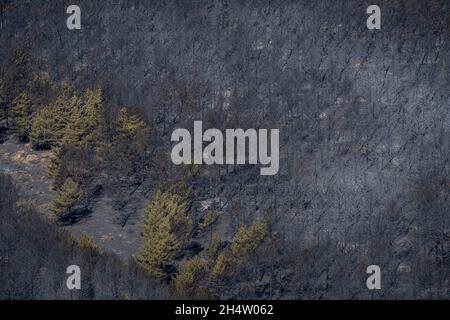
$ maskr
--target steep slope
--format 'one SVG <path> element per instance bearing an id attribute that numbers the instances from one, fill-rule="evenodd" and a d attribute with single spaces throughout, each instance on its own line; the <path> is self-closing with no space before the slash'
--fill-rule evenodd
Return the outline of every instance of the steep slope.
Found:
<path id="1" fill-rule="evenodd" d="M 219 128 L 279 128 L 281 133 L 280 172 L 274 177 L 260 177 L 258 168 L 251 166 L 207 167 L 193 181 L 195 200 L 191 213 L 198 222 L 207 211 L 201 204 L 210 203 L 221 214 L 214 228 L 230 240 L 238 226 L 266 216 L 271 216 L 273 232 L 279 232 L 286 242 L 282 251 L 275 253 L 274 264 L 285 266 L 271 275 L 284 291 L 284 296 L 301 298 L 372 297 L 365 287 L 366 267 L 372 264 L 381 265 L 387 290 L 373 294 L 377 297 L 388 298 L 448 297 L 448 256 L 450 219 L 446 214 L 449 209 L 450 110 L 449 79 L 449 5 L 447 1 L 379 0 L 384 24 L 379 32 L 366 29 L 366 1 L 258 1 L 250 3 L 222 0 L 187 3 L 180 1 L 78 1 L 83 13 L 81 31 L 69 31 L 65 26 L 64 2 L 5 1 L 3 7 L 0 58 L 6 62 L 15 48 L 24 48 L 43 61 L 42 67 L 58 81 L 68 77 L 82 89 L 100 84 L 104 85 L 109 109 L 124 105 L 141 106 L 153 125 L 157 140 L 155 153 L 161 156 L 169 176 L 176 175 L 178 168 L 170 162 L 170 135 L 174 128 L 192 128 L 193 120 L 205 120 L 205 126 Z M 106 196 L 96 201 L 94 215 L 69 228 L 84 228 L 99 238 L 112 236 L 111 249 L 123 256 L 129 255 L 139 237 L 133 224 L 139 220 L 139 214 L 122 228 L 113 223 L 111 199 Z M 146 188 L 131 211 L 140 211 L 153 190 Z"/>

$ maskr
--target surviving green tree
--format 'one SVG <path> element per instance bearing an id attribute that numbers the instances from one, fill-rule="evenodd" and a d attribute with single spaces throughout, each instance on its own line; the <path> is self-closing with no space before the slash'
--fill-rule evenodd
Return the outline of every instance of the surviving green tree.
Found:
<path id="1" fill-rule="evenodd" d="M 148 273 L 157 278 L 165 277 L 164 265 L 170 262 L 185 246 L 192 233 L 192 220 L 188 214 L 188 201 L 184 199 L 179 195 L 170 193 L 157 191 L 152 201 L 145 209 L 145 217 L 142 226 L 143 242 L 137 258 L 139 262 Z"/>
<path id="2" fill-rule="evenodd" d="M 114 167 L 120 176 L 124 176 L 137 183 L 141 182 L 144 178 L 146 170 L 150 163 L 149 154 L 149 137 L 150 129 L 140 115 L 134 113 L 128 108 L 121 108 L 114 123 L 114 128 L 110 158 Z"/>
<path id="3" fill-rule="evenodd" d="M 60 216 L 69 213 L 73 207 L 81 202 L 84 198 L 85 194 L 80 185 L 80 184 L 75 181 L 71 178 L 67 178 L 62 186 L 59 190 L 53 202 L 52 210 L 55 215 Z"/>
<path id="4" fill-rule="evenodd" d="M 87 90 L 84 99 L 84 105 L 80 100 L 73 98 L 69 101 L 73 102 L 71 107 L 67 125 L 64 127 L 60 141 L 54 150 L 49 169 L 49 176 L 54 179 L 56 185 L 60 185 L 66 176 L 75 176 L 82 179 L 90 175 L 95 168 L 95 162 L 93 158 L 95 156 L 96 146 L 103 137 L 102 136 L 104 121 L 104 113 L 101 89 L 95 90 Z M 70 156 L 65 156 L 70 152 Z"/>
<path id="5" fill-rule="evenodd" d="M 59 145 L 64 135 L 65 129 L 71 119 L 71 115 L 76 112 L 81 108 L 81 100 L 76 96 L 72 86 L 68 82 L 64 82 L 55 100 L 51 104 L 40 109 L 37 113 L 34 119 L 30 135 L 30 140 L 34 149 L 48 149 Z"/>
<path id="6" fill-rule="evenodd" d="M 28 140 L 31 127 L 32 103 L 28 93 L 24 91 L 18 96 L 13 100 L 12 114 L 13 116 L 13 124 L 18 136 L 19 140 L 22 142 L 27 142 Z"/>

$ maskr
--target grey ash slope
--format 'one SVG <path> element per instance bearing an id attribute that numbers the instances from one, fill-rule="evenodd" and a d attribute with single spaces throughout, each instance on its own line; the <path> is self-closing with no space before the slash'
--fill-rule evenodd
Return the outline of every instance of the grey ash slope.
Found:
<path id="1" fill-rule="evenodd" d="M 126 206 L 118 208 L 117 201 L 108 194 L 100 194 L 94 198 L 88 211 L 83 212 L 76 223 L 64 225 L 64 229 L 68 230 L 77 238 L 82 234 L 86 234 L 93 238 L 101 247 L 125 260 L 134 255 L 139 247 L 140 243 L 139 225 L 142 215 L 142 210 L 147 202 L 149 197 L 138 190 L 133 196 L 129 196 L 127 191 L 122 191 L 122 198 L 128 201 Z M 37 211 L 54 221 L 51 211 L 52 201 L 55 195 L 52 181 L 47 176 L 48 166 L 50 155 L 49 151 L 33 151 L 29 144 L 18 143 L 15 138 L 10 137 L 7 141 L 0 145 L 0 170 L 13 178 L 15 183 L 18 187 L 19 195 L 26 201 L 30 202 Z"/>
<path id="2" fill-rule="evenodd" d="M 274 229 L 283 233 L 288 243 L 281 255 L 289 268 L 289 280 L 284 289 L 292 297 L 371 297 L 365 289 L 365 266 L 378 263 L 385 272 L 387 290 L 376 294 L 380 297 L 449 297 L 449 283 L 442 280 L 447 278 L 450 226 L 449 206 L 450 113 L 449 90 L 449 5 L 447 1 L 379 1 L 382 11 L 382 31 L 367 31 L 365 24 L 367 3 L 363 1 L 258 1 L 246 4 L 224 0 L 199 2 L 163 1 L 78 1 L 83 11 L 82 31 L 73 33 L 65 29 L 63 1 L 5 3 L 9 14 L 2 16 L 2 25 L 0 57 L 6 59 L 10 48 L 25 47 L 48 63 L 51 73 L 60 79 L 69 75 L 81 88 L 107 82 L 111 101 L 118 104 L 144 107 L 158 132 L 161 155 L 170 153 L 170 134 L 173 128 L 192 126 L 193 120 L 204 120 L 212 127 L 279 128 L 281 133 L 280 172 L 276 177 L 261 177 L 253 167 L 212 168 L 195 182 L 197 201 L 220 198 L 221 228 L 228 236 L 237 225 L 268 213 L 274 222 Z M 190 104 L 176 95 L 183 88 L 188 88 Z"/>

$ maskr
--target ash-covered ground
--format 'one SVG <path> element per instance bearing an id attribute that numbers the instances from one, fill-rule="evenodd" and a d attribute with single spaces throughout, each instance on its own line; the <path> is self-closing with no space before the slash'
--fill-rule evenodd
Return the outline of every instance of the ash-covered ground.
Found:
<path id="1" fill-rule="evenodd" d="M 230 240 L 238 225 L 269 215 L 272 222 L 272 232 L 282 234 L 284 246 L 274 254 L 270 283 L 277 289 L 260 293 L 257 298 L 449 298 L 450 208 L 450 73 L 449 2 L 443 1 L 378 1 L 382 14 L 382 30 L 367 30 L 367 1 L 259 1 L 244 3 L 236 1 L 77 1 L 82 10 L 82 30 L 67 30 L 65 8 L 63 1 L 2 1 L 0 60 L 7 61 L 14 48 L 23 48 L 45 63 L 48 72 L 58 81 L 68 78 L 81 89 L 101 84 L 105 89 L 109 107 L 124 105 L 143 108 L 154 129 L 156 152 L 164 161 L 167 172 L 178 172 L 170 159 L 170 134 L 176 128 L 192 128 L 193 120 L 201 120 L 209 128 L 276 128 L 280 130 L 280 172 L 274 176 L 260 176 L 258 166 L 209 166 L 193 182 L 195 201 L 190 213 L 197 222 L 211 208 L 220 213 L 214 228 Z M 154 185 L 150 182 L 137 189 L 131 188 L 124 193 L 107 190 L 95 200 L 90 215 L 65 228 L 77 234 L 87 232 L 106 248 L 122 257 L 132 256 L 140 243 L 139 225 L 144 207 L 153 195 Z M 8 141 L 1 145 L 0 169 L 16 177 L 29 197 L 39 205 L 51 200 L 51 187 L 40 164 L 47 155 Z M 366 267 L 379 264 L 383 274 L 382 290 L 369 291 L 366 286 Z M 119 194 L 127 194 L 131 199 L 118 210 L 115 202 Z M 200 247 L 207 247 L 208 235 L 196 239 Z M 240 284 L 225 297 L 237 297 Z M 18 162 L 14 162 L 20 152 L 27 152 Z"/>

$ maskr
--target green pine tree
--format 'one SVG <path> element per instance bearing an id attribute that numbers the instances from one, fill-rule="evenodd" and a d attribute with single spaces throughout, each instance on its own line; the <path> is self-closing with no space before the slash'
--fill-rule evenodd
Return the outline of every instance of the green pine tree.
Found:
<path id="1" fill-rule="evenodd" d="M 178 253 L 184 248 L 192 232 L 192 221 L 187 212 L 188 206 L 188 202 L 184 200 L 180 196 L 169 193 L 163 193 L 158 191 L 151 202 L 145 210 L 145 217 L 142 226 L 143 242 L 138 255 L 138 261 L 148 273 L 157 278 L 165 276 L 163 269 L 164 264 L 170 262 L 174 257 Z"/>
<path id="2" fill-rule="evenodd" d="M 203 274 L 207 268 L 206 262 L 199 257 L 200 256 L 196 256 L 189 260 L 182 260 L 179 266 L 179 271 L 177 275 L 174 279 L 171 284 L 171 291 L 175 298 L 180 298 L 184 299 L 189 298 L 198 298 L 199 294 L 204 292 L 198 289 L 198 282 L 200 282 Z"/>
<path id="3" fill-rule="evenodd" d="M 55 140 L 55 144 L 56 146 L 60 144 L 66 132 L 66 128 L 69 124 L 74 113 L 77 113 L 82 107 L 81 101 L 77 96 L 73 96 L 69 97 L 64 94 L 57 99 L 51 108 L 54 114 L 54 120 L 52 128 L 54 132 Z"/>
<path id="4" fill-rule="evenodd" d="M 64 214 L 69 213 L 72 208 L 83 200 L 85 196 L 85 194 L 80 185 L 71 178 L 67 178 L 62 186 L 59 190 L 53 202 L 53 206 L 52 210 L 55 215 L 60 216 Z"/>
<path id="5" fill-rule="evenodd" d="M 106 119 L 106 112 L 103 100 L 103 93 L 101 89 L 97 88 L 96 90 L 87 90 L 85 95 L 86 105 L 86 117 L 88 125 L 88 133 L 86 138 L 86 142 L 89 148 L 93 149 L 94 151 L 97 166 L 100 168 L 105 165 L 108 152 L 111 148 L 111 144 L 109 132 L 109 126 Z"/>
<path id="6" fill-rule="evenodd" d="M 12 114 L 13 116 L 13 124 L 17 132 L 20 142 L 27 142 L 29 135 L 31 127 L 32 104 L 27 92 L 23 92 L 13 100 Z"/>
<path id="7" fill-rule="evenodd" d="M 115 141 L 120 142 L 124 141 L 128 142 L 137 136 L 143 131 L 144 133 L 148 133 L 149 129 L 148 129 L 146 124 L 142 118 L 138 115 L 131 112 L 128 108 L 125 107 L 120 109 L 117 117 L 115 129 Z"/>
<path id="8" fill-rule="evenodd" d="M 48 107 L 44 107 L 37 112 L 32 123 L 32 127 L 29 138 L 33 148 L 37 150 L 41 150 L 48 149 L 56 142 L 54 131 L 52 130 L 52 126 L 54 122 L 53 118 L 54 114 L 52 110 Z"/>
<path id="9" fill-rule="evenodd" d="M 73 89 L 67 81 L 62 86 L 58 95 L 54 102 L 49 105 L 39 110 L 34 119 L 30 135 L 30 140 L 34 149 L 46 149 L 57 146 L 61 144 L 65 129 L 68 123 L 70 122 L 71 114 L 78 111 L 81 107 L 81 101 L 75 94 Z"/>
<path id="10" fill-rule="evenodd" d="M 89 251 L 93 253 L 97 253 L 101 250 L 100 249 L 92 238 L 88 234 L 84 233 L 82 233 L 78 241 L 79 246 L 84 250 Z"/>
<path id="11" fill-rule="evenodd" d="M 127 108 L 121 108 L 114 123 L 114 131 L 110 158 L 113 160 L 113 164 L 118 171 L 119 175 L 127 177 L 134 180 L 140 180 L 144 176 L 146 167 L 149 166 L 150 161 L 148 153 L 150 148 L 149 145 L 150 129 L 142 118 L 138 115 L 132 112 Z"/>
<path id="12" fill-rule="evenodd" d="M 73 97 L 69 100 L 70 104 L 70 112 L 67 123 L 62 131 L 62 136 L 53 153 L 49 167 L 49 176 L 54 179 L 56 186 L 64 180 L 64 176 L 61 176 L 62 172 L 69 175 L 76 176 L 82 179 L 91 173 L 88 172 L 96 169 L 87 165 L 80 164 L 79 166 L 73 165 L 68 168 L 63 166 L 63 157 L 67 160 L 65 163 L 71 163 L 76 156 L 80 159 L 89 159 L 91 154 L 96 152 L 96 145 L 100 144 L 103 138 L 104 116 L 104 109 L 102 101 L 102 91 L 99 89 L 94 91 L 88 89 L 85 95 L 84 104 L 78 99 Z M 72 152 L 71 156 L 65 157 L 68 151 Z"/>
<path id="13" fill-rule="evenodd" d="M 214 211 L 209 211 L 206 216 L 203 222 L 201 223 L 199 223 L 198 228 L 201 232 L 202 231 L 209 227 L 218 219 L 219 215 Z"/>
<path id="14" fill-rule="evenodd" d="M 54 122 L 55 126 L 53 130 L 55 140 L 53 152 L 50 161 L 49 168 L 49 176 L 56 182 L 57 186 L 64 178 L 60 179 L 62 169 L 61 167 L 62 161 L 68 150 L 72 150 L 80 146 L 82 138 L 85 133 L 85 125 L 83 122 L 83 107 L 80 100 L 76 97 L 72 97 L 67 102 L 66 106 L 69 106 L 64 125 L 60 118 Z M 63 107 L 59 103 L 57 107 Z"/>
<path id="15" fill-rule="evenodd" d="M 266 221 L 259 223 L 254 223 L 249 227 L 241 226 L 235 234 L 231 245 L 218 255 L 214 266 L 212 269 L 212 275 L 216 278 L 222 278 L 232 273 L 241 265 L 245 262 L 249 255 L 255 251 L 266 237 L 268 232 L 268 222 Z"/>
<path id="16" fill-rule="evenodd" d="M 104 110 L 102 92 L 100 88 L 94 90 L 88 89 L 85 94 L 86 116 L 87 121 L 91 127 L 90 126 L 90 130 L 96 129 L 94 127 L 98 122 L 103 114 Z"/>
<path id="17" fill-rule="evenodd" d="M 68 118 L 68 122 L 64 129 L 62 133 L 62 137 L 60 141 L 60 146 L 68 145 L 81 146 L 85 141 L 85 139 L 88 133 L 88 124 L 82 104 L 76 104 L 78 105 L 73 105 L 73 107 Z"/>

